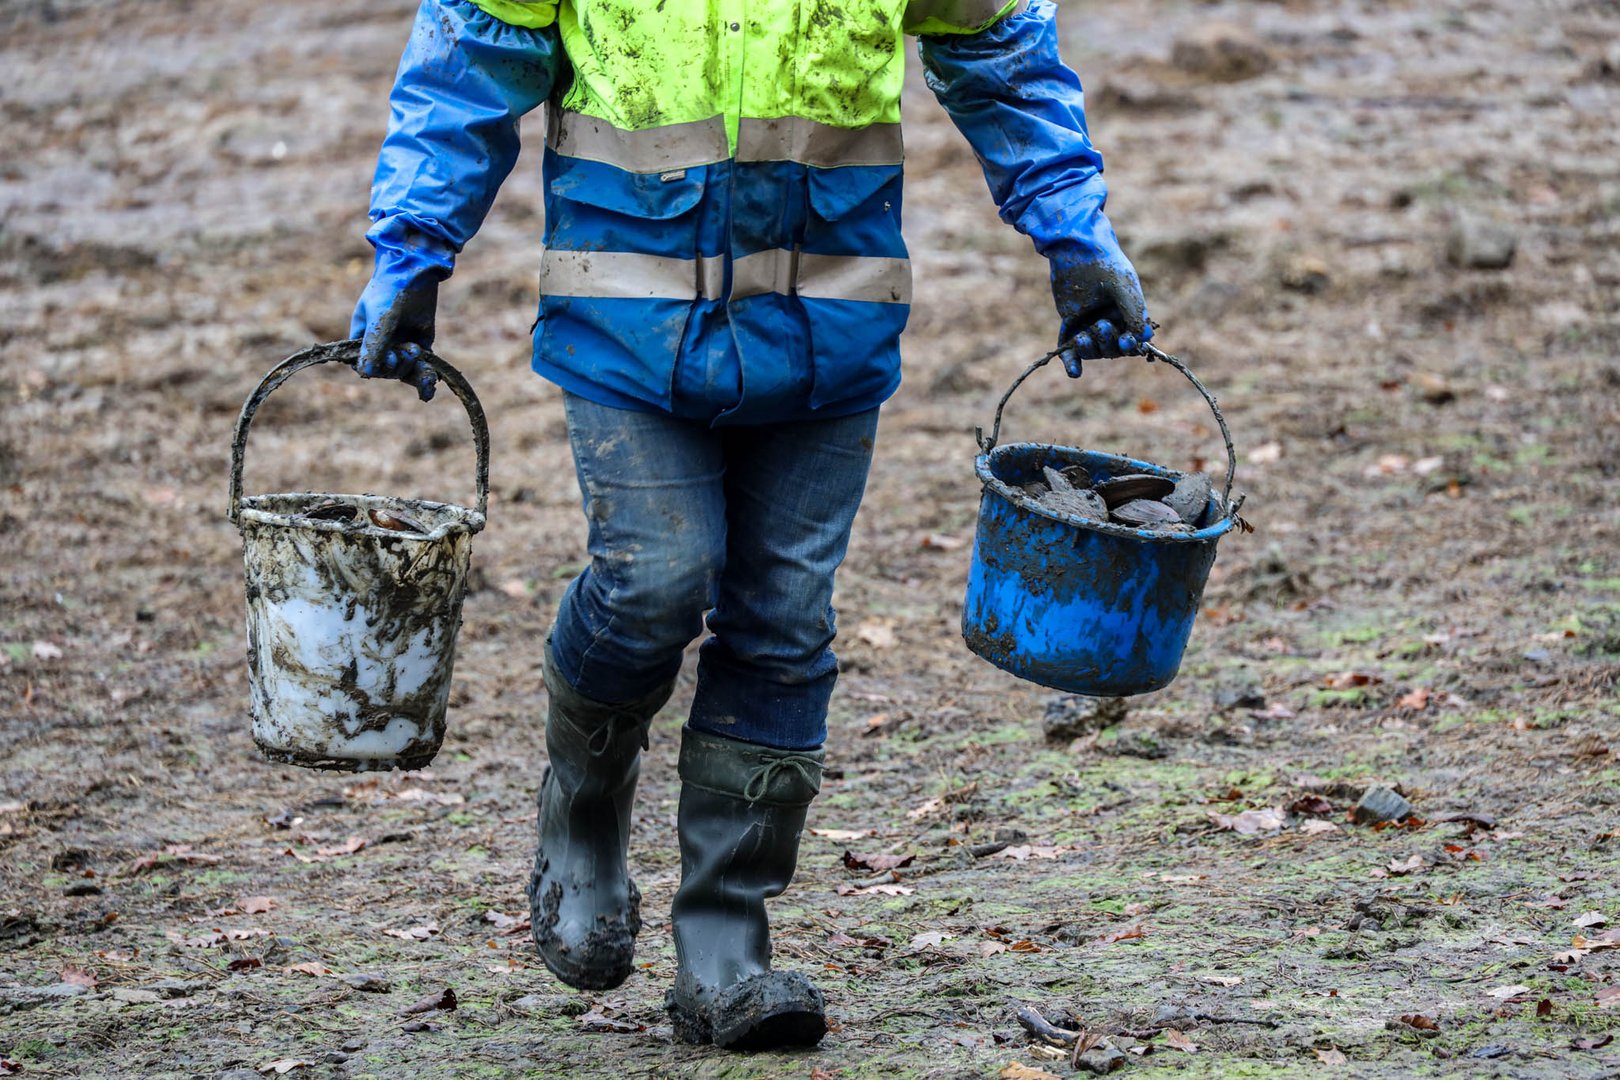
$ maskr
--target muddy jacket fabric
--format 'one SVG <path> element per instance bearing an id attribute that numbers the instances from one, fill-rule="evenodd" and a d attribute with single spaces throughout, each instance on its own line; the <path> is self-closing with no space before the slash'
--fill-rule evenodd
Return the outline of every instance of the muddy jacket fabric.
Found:
<path id="1" fill-rule="evenodd" d="M 1057 57 L 1054 7 L 1045 0 L 875 0 L 865 3 L 716 0 L 561 0 L 425 0 L 395 84 L 393 119 L 374 183 L 371 237 L 380 254 L 444 270 L 478 225 L 516 156 L 518 116 L 547 99 L 546 227 L 533 367 L 563 388 L 604 405 L 661 411 L 713 423 L 758 423 L 844 415 L 873 408 L 899 383 L 898 339 L 910 307 L 910 268 L 901 232 L 900 98 L 906 33 L 918 33 L 930 81 L 979 154 L 1004 217 L 1035 237 L 1073 232 L 1101 213 L 1100 163 L 1086 136 L 1078 82 Z"/>

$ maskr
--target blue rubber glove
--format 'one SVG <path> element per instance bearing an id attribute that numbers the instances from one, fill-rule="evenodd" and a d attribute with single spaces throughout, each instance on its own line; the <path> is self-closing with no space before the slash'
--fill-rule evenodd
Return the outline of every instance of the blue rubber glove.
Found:
<path id="1" fill-rule="evenodd" d="M 363 292 L 351 319 L 350 336 L 363 339 L 355 369 L 364 378 L 393 378 L 415 386 L 422 401 L 433 398 L 437 379 L 433 370 L 421 358 L 422 350 L 431 346 L 434 338 L 438 279 L 429 279 L 413 284 L 398 284 L 386 275 L 374 275 Z"/>
<path id="2" fill-rule="evenodd" d="M 518 119 L 546 100 L 565 75 L 562 48 L 554 25 L 537 28 L 507 24 L 465 0 L 422 0 L 390 94 L 391 115 L 372 186 L 368 240 L 376 250 L 374 272 L 353 313 L 349 335 L 363 339 L 356 371 L 364 377 L 396 378 L 416 386 L 423 401 L 432 398 L 435 378 L 419 354 L 433 342 L 438 284 L 452 272 L 456 255 L 478 230 L 519 154 Z"/>
<path id="3" fill-rule="evenodd" d="M 1055 5 L 1048 0 L 1035 0 L 1023 11 L 1009 15 L 978 34 L 920 36 L 919 49 L 927 82 L 974 150 L 1003 219 L 1031 238 L 1038 252 L 1050 260 L 1054 295 L 1061 321 L 1059 344 L 1071 343 L 1063 358 L 1070 376 L 1079 376 L 1083 359 L 1129 353 L 1153 336 L 1139 281 L 1103 211 L 1107 195 L 1101 156 L 1090 141 L 1080 80 L 1060 57 Z"/>
<path id="4" fill-rule="evenodd" d="M 1059 344 L 1067 346 L 1060 356 L 1070 377 L 1081 376 L 1084 360 L 1132 354 L 1153 336 L 1153 328 L 1148 321 L 1142 289 L 1136 271 L 1121 250 L 1106 217 L 1087 241 L 1055 244 L 1049 253 L 1054 300 L 1061 319 Z"/>

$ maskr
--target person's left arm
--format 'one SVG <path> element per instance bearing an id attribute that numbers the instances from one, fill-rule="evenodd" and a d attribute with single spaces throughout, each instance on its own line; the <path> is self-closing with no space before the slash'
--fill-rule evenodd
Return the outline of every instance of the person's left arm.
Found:
<path id="1" fill-rule="evenodd" d="M 1031 238 L 1038 252 L 1049 260 L 1054 297 L 1061 320 L 1059 342 L 1068 374 L 1079 376 L 1082 360 L 1131 353 L 1153 336 L 1140 283 L 1104 212 L 1107 193 L 1101 157 L 1089 138 L 1080 80 L 1060 57 L 1055 5 L 1047 0 L 1017 0 L 996 9 L 997 0 L 914 0 L 908 13 L 907 31 L 919 35 L 919 50 L 928 84 L 976 153 L 1003 219 Z"/>

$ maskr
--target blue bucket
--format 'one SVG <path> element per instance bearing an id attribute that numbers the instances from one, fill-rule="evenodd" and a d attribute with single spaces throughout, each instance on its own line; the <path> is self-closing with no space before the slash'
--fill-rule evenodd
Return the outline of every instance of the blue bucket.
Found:
<path id="1" fill-rule="evenodd" d="M 1049 354 L 1026 370 L 1002 396 L 990 438 L 981 437 L 976 471 L 982 486 L 981 506 L 963 615 L 963 636 L 971 651 L 1010 674 L 1059 690 L 1091 696 L 1120 697 L 1161 689 L 1175 679 L 1220 539 L 1240 520 L 1229 494 L 1236 463 L 1231 438 L 1215 399 L 1180 361 L 1146 345 L 1146 358 L 1176 367 L 1202 393 L 1214 412 L 1229 453 L 1223 493 L 1214 494 L 1191 532 L 1162 532 L 1088 520 L 1047 510 L 1020 489 L 1023 484 L 1042 478 L 1044 466 L 1083 465 L 1097 483 L 1119 475 L 1148 473 L 1178 480 L 1182 474 L 1158 465 L 1112 454 L 1040 443 L 996 444 L 1006 402 L 1026 378 L 1057 354 Z"/>

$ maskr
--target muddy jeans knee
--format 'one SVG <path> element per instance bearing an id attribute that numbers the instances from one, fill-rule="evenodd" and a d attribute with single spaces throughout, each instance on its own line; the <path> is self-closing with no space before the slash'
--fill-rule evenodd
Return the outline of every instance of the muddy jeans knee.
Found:
<path id="1" fill-rule="evenodd" d="M 847 417 L 739 430 L 728 434 L 725 483 L 727 516 L 726 554 L 714 609 L 707 622 L 711 635 L 701 652 L 690 725 L 699 730 L 781 750 L 810 750 L 825 742 L 828 705 L 837 675 L 837 661 L 831 647 L 836 632 L 832 599 L 835 573 L 844 556 L 869 469 L 878 416 L 876 410 Z"/>
<path id="2" fill-rule="evenodd" d="M 703 613 L 713 604 L 725 553 L 724 467 L 719 439 L 709 427 L 663 415 L 610 408 L 570 395 L 565 400 L 570 440 L 589 528 L 589 566 L 568 586 L 551 637 L 557 671 L 584 697 L 607 703 L 631 701 L 674 678 L 686 646 L 701 633 Z"/>

